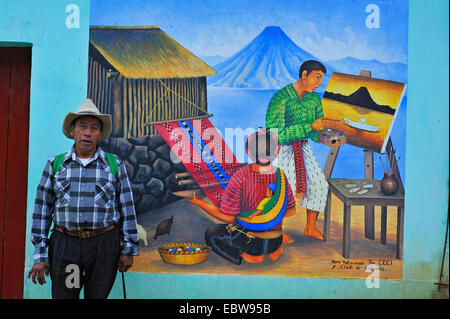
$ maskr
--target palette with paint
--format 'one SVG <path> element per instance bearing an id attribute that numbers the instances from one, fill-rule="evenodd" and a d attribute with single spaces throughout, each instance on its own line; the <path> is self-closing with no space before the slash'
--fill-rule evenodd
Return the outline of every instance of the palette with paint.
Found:
<path id="1" fill-rule="evenodd" d="M 340 131 L 335 129 L 329 128 L 328 128 L 319 132 L 318 137 L 320 142 L 323 144 L 330 146 L 338 146 L 342 145 L 346 143 L 346 138 L 344 134 Z"/>

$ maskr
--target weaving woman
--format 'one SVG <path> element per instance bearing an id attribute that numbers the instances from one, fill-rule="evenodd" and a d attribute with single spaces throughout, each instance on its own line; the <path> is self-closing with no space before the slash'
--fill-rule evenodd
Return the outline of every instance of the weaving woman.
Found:
<path id="1" fill-rule="evenodd" d="M 218 224 L 211 227 L 206 231 L 205 236 L 206 243 L 211 247 L 214 252 L 232 263 L 241 264 L 243 258 L 247 263 L 260 263 L 267 257 L 272 261 L 278 260 L 284 251 L 283 244 L 293 240 L 282 234 L 282 219 L 295 214 L 295 200 L 291 189 L 283 172 L 271 165 L 271 161 L 277 156 L 279 147 L 275 134 L 261 131 L 252 135 L 247 139 L 246 150 L 254 163 L 241 168 L 232 175 L 224 191 L 219 207 L 195 197 L 189 200 L 193 204 L 197 205 L 209 214 L 228 224 Z M 265 203 L 263 210 L 259 204 L 266 196 L 269 184 L 276 184 L 272 197 Z"/>

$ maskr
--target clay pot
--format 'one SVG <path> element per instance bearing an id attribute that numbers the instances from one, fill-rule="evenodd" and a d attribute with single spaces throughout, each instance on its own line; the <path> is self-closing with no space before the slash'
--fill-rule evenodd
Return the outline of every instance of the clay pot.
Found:
<path id="1" fill-rule="evenodd" d="M 383 178 L 380 182 L 380 188 L 383 194 L 387 195 L 391 195 L 395 194 L 399 187 L 398 181 L 396 179 L 394 173 L 390 172 L 385 172 Z"/>

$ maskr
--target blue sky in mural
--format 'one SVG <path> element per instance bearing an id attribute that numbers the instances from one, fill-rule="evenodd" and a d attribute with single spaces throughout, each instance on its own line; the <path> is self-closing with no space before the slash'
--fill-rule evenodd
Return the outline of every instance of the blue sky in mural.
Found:
<path id="1" fill-rule="evenodd" d="M 280 26 L 287 35 L 299 46 L 322 60 L 335 60 L 350 56 L 363 60 L 376 59 L 382 62 L 407 62 L 407 48 L 408 0 L 391 1 L 361 0 L 231 0 L 224 1 L 212 0 L 183 1 L 177 0 L 136 0 L 132 1 L 94 0 L 91 3 L 91 25 L 156 25 L 195 54 L 201 56 L 215 56 L 230 57 L 245 46 L 269 25 Z M 366 18 L 370 13 L 366 12 L 366 7 L 371 4 L 376 4 L 380 11 L 380 27 L 368 29 L 366 25 Z"/>

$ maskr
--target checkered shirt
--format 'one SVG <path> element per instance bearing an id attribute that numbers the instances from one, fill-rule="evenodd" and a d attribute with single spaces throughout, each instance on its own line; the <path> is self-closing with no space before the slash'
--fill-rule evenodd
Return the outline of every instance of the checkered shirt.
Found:
<path id="1" fill-rule="evenodd" d="M 54 174 L 52 166 L 56 156 L 49 159 L 45 166 L 37 191 L 32 222 L 32 231 L 31 240 L 35 247 L 34 258 L 34 263 L 49 262 L 47 250 L 48 244 L 48 234 L 52 222 L 71 231 L 92 230 L 108 227 L 113 224 L 118 224 L 121 229 L 121 239 L 124 244 L 121 254 L 139 255 L 138 247 L 137 224 L 132 192 L 124 163 L 116 157 L 118 169 L 117 178 L 112 174 L 104 151 L 99 147 L 91 161 L 85 167 L 76 155 L 73 147 L 65 156 L 58 172 Z"/>

